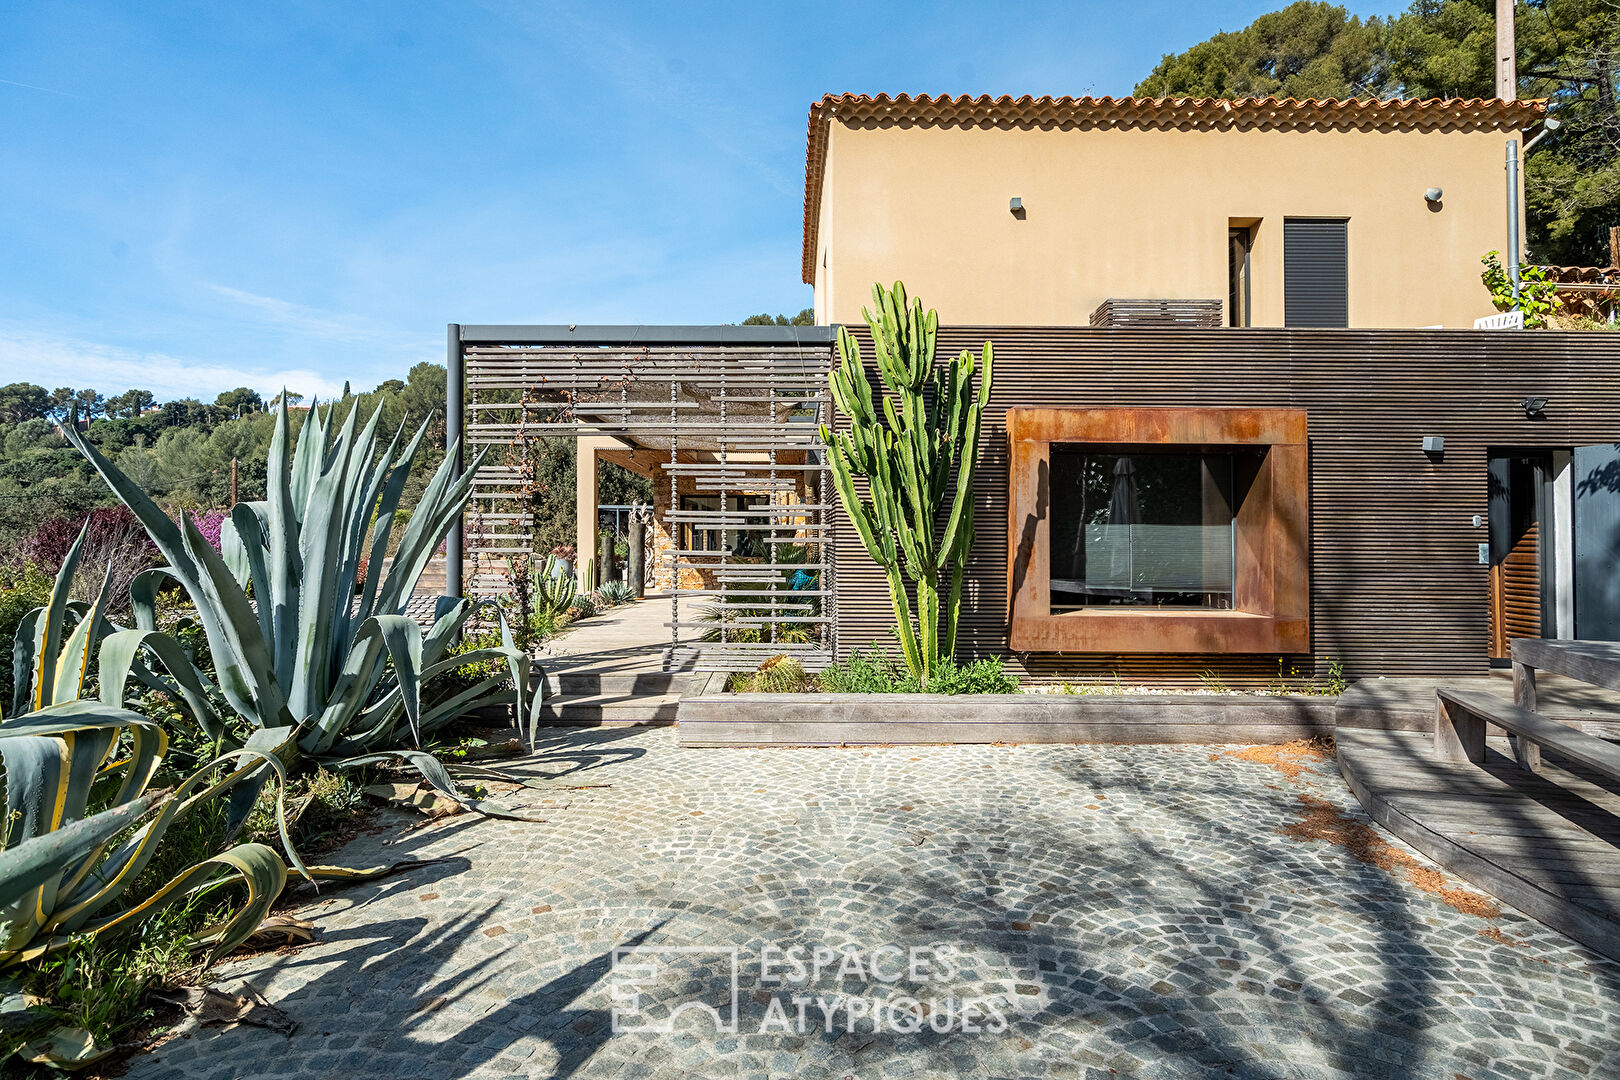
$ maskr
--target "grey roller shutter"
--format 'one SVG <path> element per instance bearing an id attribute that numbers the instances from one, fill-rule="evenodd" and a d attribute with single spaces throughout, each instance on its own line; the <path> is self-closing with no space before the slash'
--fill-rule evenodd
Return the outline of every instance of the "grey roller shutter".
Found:
<path id="1" fill-rule="evenodd" d="M 1342 219 L 1286 219 L 1284 223 L 1284 256 L 1285 326 L 1292 328 L 1343 328 L 1348 326 L 1347 221 Z"/>

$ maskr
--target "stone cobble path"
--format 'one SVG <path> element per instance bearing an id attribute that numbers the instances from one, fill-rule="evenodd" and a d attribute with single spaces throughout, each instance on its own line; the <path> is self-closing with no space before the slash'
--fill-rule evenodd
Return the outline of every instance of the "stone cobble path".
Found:
<path id="1" fill-rule="evenodd" d="M 177 1037 L 131 1065 L 131 1079 L 450 1077 L 776 1078 L 1003 1077 L 1503 1078 L 1620 1076 L 1620 967 L 1509 910 L 1492 919 L 1463 913 L 1403 875 L 1359 861 L 1341 845 L 1284 835 L 1316 798 L 1363 822 L 1331 759 L 1305 762 L 1296 776 L 1207 747 L 1011 746 L 680 751 L 671 729 L 599 729 L 556 735 L 517 769 L 589 788 L 524 792 L 549 818 L 542 826 L 461 816 L 361 837 L 338 860 L 356 864 L 408 857 L 440 860 L 394 879 L 316 897 L 301 913 L 318 923 L 318 944 L 221 965 L 222 988 L 251 984 L 301 1025 L 290 1038 L 249 1027 Z"/>

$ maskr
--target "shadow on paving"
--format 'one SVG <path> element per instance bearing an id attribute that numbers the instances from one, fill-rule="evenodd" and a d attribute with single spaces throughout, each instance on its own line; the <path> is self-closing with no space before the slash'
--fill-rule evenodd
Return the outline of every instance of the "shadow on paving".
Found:
<path id="1" fill-rule="evenodd" d="M 648 753 L 645 747 L 611 745 L 643 733 L 645 728 L 613 727 L 566 730 L 544 729 L 536 739 L 534 753 L 514 760 L 510 764 L 539 771 L 538 779 L 558 779 L 588 770 L 633 762 Z"/>
<path id="2" fill-rule="evenodd" d="M 1531 999 L 1499 1008 L 1484 982 L 1476 1012 L 1459 1019 L 1452 1006 L 1483 965 L 1463 948 L 1475 941 L 1472 924 L 1437 929 L 1435 902 L 1388 872 L 1319 843 L 1297 843 L 1276 834 L 1310 786 L 1234 784 L 1127 753 L 1104 762 L 1049 751 L 1017 767 L 1056 778 L 1100 816 L 1094 830 L 1077 827 L 1072 803 L 1050 807 L 992 779 L 978 802 L 939 802 L 921 774 L 905 785 L 853 789 L 864 805 L 857 823 L 818 810 L 802 835 L 782 838 L 781 872 L 740 903 L 715 883 L 760 875 L 765 837 L 728 848 L 723 834 L 702 834 L 715 858 L 673 890 L 628 892 L 592 917 L 600 922 L 640 920 L 644 927 L 617 945 L 696 943 L 705 923 L 758 957 L 761 944 L 830 945 L 829 909 L 870 928 L 864 944 L 950 942 L 1032 990 L 996 1049 L 957 1032 L 864 1032 L 854 1040 L 839 1027 L 784 1036 L 773 1045 L 803 1061 L 857 1054 L 865 1077 L 893 1058 L 925 1060 L 993 1052 L 1011 1056 L 1018 1076 L 1042 1075 L 1047 1061 L 1132 1075 L 1272 1077 L 1325 1075 L 1313 1062 L 1344 1076 L 1510 1075 L 1516 1062 L 1539 1075 L 1549 1053 L 1522 1024 L 1542 1025 Z M 197 1036 L 197 1050 L 222 1063 L 210 1076 L 394 1076 L 402 1066 L 436 1077 L 462 1077 L 487 1066 L 520 1042 L 530 1076 L 559 1080 L 579 1074 L 612 1038 L 603 981 L 612 971 L 612 947 L 529 989 L 511 977 L 509 950 L 473 961 L 461 951 L 493 916 L 498 898 L 434 926 L 425 918 L 390 919 L 329 934 L 322 948 L 279 957 L 249 980 L 288 975 L 309 980 L 276 1002 L 306 1025 L 289 1041 L 248 1029 Z M 549 735 L 522 767 L 560 777 L 638 760 L 647 747 L 615 745 L 645 731 L 594 729 Z M 395 880 L 342 892 L 360 908 L 444 879 L 477 858 L 476 833 L 468 847 Z M 1591 992 L 1620 999 L 1620 968 L 1601 961 L 1588 966 Z M 826 854 L 843 832 L 864 827 L 866 846 L 843 862 Z M 383 1000 L 391 1004 L 357 1037 L 352 1022 L 321 1024 Z M 1133 801 L 1150 806 L 1167 834 L 1154 837 L 1130 815 Z M 1448 1026 L 1472 1047 L 1437 1043 L 1436 1029 Z M 873 987 L 852 980 L 832 989 L 860 995 Z M 765 825 L 793 822 L 784 802 Z M 448 833 L 440 826 L 420 839 L 440 846 Z M 408 835 L 393 850 L 411 850 L 419 842 Z M 466 1019 L 445 1035 L 447 1014 Z M 1263 769 L 1227 760 L 1215 768 Z M 454 820 L 461 834 L 482 820 Z M 828 786 L 854 783 L 841 771 Z"/>

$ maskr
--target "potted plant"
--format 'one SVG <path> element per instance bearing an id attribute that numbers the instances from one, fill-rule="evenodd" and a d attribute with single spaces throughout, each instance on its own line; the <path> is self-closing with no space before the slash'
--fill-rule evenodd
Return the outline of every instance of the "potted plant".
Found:
<path id="1" fill-rule="evenodd" d="M 560 544 L 552 548 L 550 554 L 553 560 L 551 572 L 552 576 L 573 576 L 574 545 Z"/>

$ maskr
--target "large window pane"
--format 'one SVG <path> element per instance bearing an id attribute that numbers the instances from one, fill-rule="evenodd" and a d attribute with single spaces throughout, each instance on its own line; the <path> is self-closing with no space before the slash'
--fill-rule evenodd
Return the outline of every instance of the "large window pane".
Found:
<path id="1" fill-rule="evenodd" d="M 1229 454 L 1100 451 L 1083 448 L 1053 446 L 1051 453 L 1052 526 L 1050 533 L 1051 608 L 1055 612 L 1088 606 L 1129 605 L 1231 608 L 1234 588 L 1233 457 Z"/>

